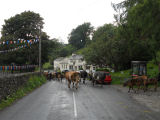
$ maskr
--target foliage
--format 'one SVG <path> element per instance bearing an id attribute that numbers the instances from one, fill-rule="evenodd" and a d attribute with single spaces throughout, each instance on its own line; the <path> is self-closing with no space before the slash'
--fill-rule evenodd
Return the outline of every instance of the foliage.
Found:
<path id="1" fill-rule="evenodd" d="M 115 35 L 115 29 L 116 27 L 114 25 L 110 24 L 105 24 L 104 26 L 100 27 L 94 32 L 92 41 L 87 47 L 82 50 L 81 51 L 81 52 L 84 56 L 86 60 L 89 64 L 94 64 L 98 65 L 102 67 L 107 65 L 111 65 L 112 63 L 111 59 L 112 57 L 112 47 L 113 39 Z"/>
<path id="2" fill-rule="evenodd" d="M 85 47 L 86 44 L 90 42 L 90 35 L 92 34 L 93 30 L 93 28 L 90 23 L 85 23 L 83 24 L 78 26 L 74 29 L 72 31 L 69 35 L 69 41 L 68 39 L 69 44 L 70 44 L 76 48 L 76 49 L 80 49 L 84 47 Z"/>
<path id="3" fill-rule="evenodd" d="M 40 29 L 40 27 L 43 28 L 43 18 L 37 13 L 35 13 L 30 11 L 26 11 L 16 15 L 15 16 L 10 18 L 7 20 L 5 20 L 5 24 L 2 26 L 2 30 L 1 32 L 2 34 L 1 41 L 5 41 L 16 40 L 16 41 L 20 39 L 28 40 L 35 39 L 38 37 Z M 36 64 L 38 61 L 38 44 L 34 44 L 36 45 L 30 45 L 32 46 L 28 48 L 24 48 L 17 51 L 3 54 L 0 55 L 0 59 L 2 59 L 1 65 L 2 64 L 10 64 L 13 62 L 17 64 Z M 14 45 L 7 45 L 1 48 L 0 48 L 1 50 L 15 48 L 19 45 L 12 44 Z M 43 40 L 48 39 L 43 35 L 46 33 L 42 33 L 42 38 L 46 38 Z M 32 57 L 33 56 L 35 57 Z"/>
<path id="4" fill-rule="evenodd" d="M 12 104 L 17 100 L 21 98 L 27 94 L 32 91 L 36 88 L 40 86 L 46 82 L 46 78 L 43 76 L 40 77 L 36 76 L 32 76 L 27 82 L 25 86 L 20 88 L 14 93 L 10 96 L 7 97 L 7 100 L 2 100 L 0 104 L 0 110 L 6 107 L 11 105 Z"/>
<path id="5" fill-rule="evenodd" d="M 42 64 L 48 62 L 49 60 L 50 64 L 53 64 L 53 60 L 59 57 L 65 57 L 73 53 L 77 48 L 76 49 L 73 45 L 69 44 L 68 45 L 58 42 L 58 39 L 54 38 L 53 39 L 49 39 L 49 37 L 46 33 L 42 31 L 43 25 L 43 18 L 37 13 L 35 13 L 31 11 L 25 11 L 10 18 L 6 20 L 5 19 L 5 24 L 3 25 L 2 32 L 2 36 L 0 40 L 1 41 L 8 41 L 12 40 L 13 41 L 21 39 L 28 40 L 34 39 L 40 36 L 40 28 L 41 30 L 41 39 L 42 43 L 41 56 Z M 0 54 L 1 63 L 0 64 L 3 65 L 9 65 L 12 63 L 14 63 L 18 65 L 29 64 L 37 64 L 38 66 L 39 60 L 39 45 L 38 43 L 36 44 L 32 44 L 30 47 L 17 50 L 17 51 L 5 53 L 6 54 Z M 10 45 L 4 45 L 0 47 L 0 50 L 6 50 L 10 49 L 15 48 L 18 46 L 21 46 L 21 44 L 14 44 Z M 84 28 L 80 30 L 86 30 L 87 25 L 89 25 L 90 24 L 86 24 L 81 28 Z M 88 39 L 87 37 L 84 39 Z M 86 31 L 89 32 L 89 31 L 90 30 Z"/>
<path id="6" fill-rule="evenodd" d="M 35 13 L 30 11 L 26 11 L 16 15 L 6 20 L 5 19 L 5 24 L 3 25 L 1 33 L 2 33 L 1 41 L 8 41 L 13 40 L 11 41 L 22 39 L 27 40 L 36 39 L 40 34 L 40 29 L 44 28 L 43 27 L 43 18 L 37 13 Z M 19 49 L 18 51 L 2 54 L 4 55 L 0 54 L 1 64 L 11 64 L 12 62 L 18 64 L 38 64 L 39 46 L 38 44 L 34 44 L 27 48 Z M 48 61 L 48 49 L 46 49 L 48 45 L 46 41 L 49 40 L 49 36 L 44 32 L 42 30 L 41 34 L 42 46 L 42 63 L 45 63 L 43 62 Z M 15 48 L 19 45 L 11 44 L 13 45 L 5 45 L 5 46 L 0 48 L 0 50 Z"/>
<path id="7" fill-rule="evenodd" d="M 102 71 L 109 72 L 111 71 L 107 68 L 97 68 L 96 71 Z"/>
<path id="8" fill-rule="evenodd" d="M 49 49 L 49 56 L 50 64 L 53 64 L 53 60 L 59 57 L 65 57 L 71 54 L 75 51 L 75 49 L 72 45 L 68 44 L 65 44 L 58 42 L 58 39 L 53 38 L 55 39 L 51 39 L 48 47 Z"/>
<path id="9" fill-rule="evenodd" d="M 150 78 L 156 78 L 157 77 L 159 72 L 158 67 L 159 66 L 152 61 L 154 60 L 150 61 L 147 65 L 147 76 Z"/>
<path id="10" fill-rule="evenodd" d="M 76 51 L 76 48 L 70 44 L 66 44 L 68 45 L 64 45 L 59 51 L 59 56 L 64 57 L 65 57 L 72 54 L 72 53 Z"/>
<path id="11" fill-rule="evenodd" d="M 156 63 L 160 62 L 159 59 L 159 54 L 158 52 L 160 49 L 159 45 L 160 43 L 159 39 L 160 37 L 159 31 L 160 27 L 160 23 L 158 22 L 160 18 L 160 13 L 159 15 L 160 7 L 160 1 L 158 0 L 124 0 L 124 1 L 118 4 L 112 4 L 113 7 L 117 13 L 115 16 L 115 18 L 117 25 L 115 26 L 111 24 L 107 24 L 100 27 L 95 31 L 94 30 L 92 41 L 83 48 L 77 52 L 83 54 L 87 62 L 87 63 L 92 64 L 98 65 L 101 67 L 108 65 L 112 68 L 113 68 L 117 71 L 126 70 L 130 68 L 130 62 L 133 61 L 149 61 L 153 59 L 154 59 L 155 63 Z"/>
<path id="12" fill-rule="evenodd" d="M 158 0 L 126 0 L 116 5 L 114 3 L 113 6 L 116 11 L 120 11 L 121 12 L 114 16 L 116 16 L 116 19 L 118 24 L 121 28 L 121 33 L 118 38 L 120 38 L 119 37 L 127 42 L 124 43 L 128 43 L 125 45 L 128 46 L 129 50 L 128 51 L 131 59 L 142 60 L 151 60 L 153 57 L 157 62 L 156 58 L 157 59 L 156 53 L 159 49 L 158 45 L 159 43 L 159 38 L 158 29 L 160 29 L 159 21 L 160 15 L 159 17 L 160 5 L 160 1 Z"/>
<path id="13" fill-rule="evenodd" d="M 49 62 L 45 62 L 47 63 L 43 64 L 43 69 L 53 69 L 53 64 L 52 66 Z"/>
<path id="14" fill-rule="evenodd" d="M 15 16 L 10 18 L 7 20 L 5 20 L 5 24 L 3 25 L 2 32 L 2 38 L 0 39 L 5 40 L 14 40 L 23 39 L 27 40 L 32 39 L 37 37 L 37 35 L 39 35 L 40 28 L 43 28 L 43 18 L 41 18 L 39 14 L 29 11 L 26 11 L 16 15 Z"/>
<path id="15" fill-rule="evenodd" d="M 113 84 L 123 84 L 123 83 L 126 79 L 131 77 L 130 74 L 131 70 L 124 70 L 126 71 L 122 71 L 111 73 L 112 83 Z"/>

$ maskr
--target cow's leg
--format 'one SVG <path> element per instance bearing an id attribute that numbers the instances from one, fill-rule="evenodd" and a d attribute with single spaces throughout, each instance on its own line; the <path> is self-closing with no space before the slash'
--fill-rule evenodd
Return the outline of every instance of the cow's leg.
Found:
<path id="1" fill-rule="evenodd" d="M 136 93 L 137 92 L 135 87 L 134 92 Z M 132 85 L 132 89 L 134 86 L 135 85 Z M 136 86 L 138 85 L 136 84 L 135 84 Z"/>
<path id="2" fill-rule="evenodd" d="M 62 82 L 63 78 L 62 76 L 61 78 L 61 82 Z"/>
<path id="3" fill-rule="evenodd" d="M 136 83 L 137 88 L 136 92 L 138 93 L 140 87 L 140 83 Z"/>
<path id="4" fill-rule="evenodd" d="M 92 83 L 94 87 L 95 80 L 92 80 Z"/>
<path id="5" fill-rule="evenodd" d="M 70 88 L 70 85 L 71 83 L 68 79 L 68 88 Z"/>
<path id="6" fill-rule="evenodd" d="M 83 84 L 85 84 L 85 78 L 83 78 Z"/>
<path id="7" fill-rule="evenodd" d="M 133 86 L 131 86 L 132 91 L 133 90 Z"/>
<path id="8" fill-rule="evenodd" d="M 148 86 L 149 86 L 147 83 L 146 88 L 146 92 L 148 90 Z"/>
<path id="9" fill-rule="evenodd" d="M 144 92 L 148 91 L 147 90 L 148 85 L 146 84 L 144 84 Z"/>
<path id="10" fill-rule="evenodd" d="M 74 81 L 72 81 L 73 85 L 72 88 L 74 88 Z"/>
<path id="11" fill-rule="evenodd" d="M 137 89 L 137 93 L 138 92 L 140 88 L 140 84 L 139 84 Z"/>
<path id="12" fill-rule="evenodd" d="M 156 81 L 154 91 L 158 91 L 157 90 L 158 83 Z"/>
<path id="13" fill-rule="evenodd" d="M 62 77 L 60 77 L 60 82 L 62 82 Z"/>
<path id="14" fill-rule="evenodd" d="M 130 92 L 131 86 L 129 86 L 129 88 L 128 92 Z"/>
<path id="15" fill-rule="evenodd" d="M 76 81 L 76 89 L 78 89 L 78 81 Z"/>
<path id="16" fill-rule="evenodd" d="M 157 86 L 155 85 L 154 91 L 156 92 L 157 90 Z"/>

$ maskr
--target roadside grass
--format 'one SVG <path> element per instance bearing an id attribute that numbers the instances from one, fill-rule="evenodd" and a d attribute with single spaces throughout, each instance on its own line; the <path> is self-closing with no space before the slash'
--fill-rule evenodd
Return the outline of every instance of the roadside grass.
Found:
<path id="1" fill-rule="evenodd" d="M 22 87 L 17 90 L 16 92 L 9 96 L 7 96 L 6 100 L 2 100 L 0 103 L 0 110 L 4 109 L 5 107 L 9 106 L 19 99 L 23 97 L 34 90 L 35 89 L 39 87 L 46 82 L 46 78 L 44 76 L 38 77 L 40 76 L 33 76 L 31 77 L 30 77 L 25 86 Z"/>
<path id="2" fill-rule="evenodd" d="M 123 71 L 111 73 L 112 83 L 112 84 L 117 85 L 123 84 L 124 80 L 125 80 L 130 77 L 130 74 L 131 70 L 127 70 Z"/>

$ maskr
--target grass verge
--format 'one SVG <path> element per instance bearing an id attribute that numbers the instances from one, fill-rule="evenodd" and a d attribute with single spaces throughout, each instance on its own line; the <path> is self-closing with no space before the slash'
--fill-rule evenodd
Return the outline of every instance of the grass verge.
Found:
<path id="1" fill-rule="evenodd" d="M 126 71 L 114 72 L 116 73 L 111 73 L 112 80 L 112 84 L 119 85 L 123 83 L 125 79 L 129 78 L 130 76 L 130 74 L 131 70 L 124 70 Z"/>
<path id="2" fill-rule="evenodd" d="M 26 85 L 18 89 L 16 92 L 9 96 L 8 95 L 6 100 L 2 100 L 0 103 L 0 110 L 4 109 L 5 107 L 9 106 L 19 99 L 26 95 L 32 91 L 46 82 L 46 78 L 43 76 L 39 77 L 41 76 L 31 76 L 27 82 Z"/>

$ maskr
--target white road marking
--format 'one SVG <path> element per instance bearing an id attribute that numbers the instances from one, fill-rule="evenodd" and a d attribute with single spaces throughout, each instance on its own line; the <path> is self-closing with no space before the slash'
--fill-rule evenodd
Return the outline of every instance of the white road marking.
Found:
<path id="1" fill-rule="evenodd" d="M 74 108 L 74 117 L 77 118 L 77 112 L 76 101 L 74 92 L 73 91 L 73 96 Z"/>

